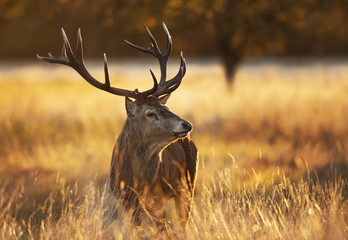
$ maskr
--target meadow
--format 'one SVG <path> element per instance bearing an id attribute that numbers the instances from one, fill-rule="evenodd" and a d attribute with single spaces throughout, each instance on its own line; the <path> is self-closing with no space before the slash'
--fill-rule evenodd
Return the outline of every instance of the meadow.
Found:
<path id="1" fill-rule="evenodd" d="M 240 66 L 233 86 L 226 86 L 221 65 L 216 60 L 188 60 L 187 73 L 179 89 L 173 93 L 168 103 L 170 110 L 192 123 L 194 128 L 191 136 L 200 151 L 200 159 L 195 197 L 191 219 L 184 237 L 171 224 L 176 221 L 168 206 L 167 234 L 158 234 L 152 225 L 133 227 L 126 215 L 123 219 L 111 219 L 109 215 L 113 200 L 105 189 L 113 146 L 122 127 L 126 116 L 123 97 L 118 97 L 93 88 L 67 67 L 40 63 L 2 63 L 0 69 L 0 219 L 0 239 L 136 239 L 140 238 L 179 239 L 347 239 L 348 232 L 348 62 L 344 60 L 315 60 L 300 62 L 276 59 L 248 61 Z M 120 61 L 110 64 L 110 74 L 113 85 L 129 89 L 146 89 L 152 85 L 149 66 L 157 73 L 156 62 L 137 61 Z M 102 63 L 87 62 L 87 66 L 98 79 L 103 79 Z M 169 74 L 177 72 L 177 61 L 169 66 Z"/>

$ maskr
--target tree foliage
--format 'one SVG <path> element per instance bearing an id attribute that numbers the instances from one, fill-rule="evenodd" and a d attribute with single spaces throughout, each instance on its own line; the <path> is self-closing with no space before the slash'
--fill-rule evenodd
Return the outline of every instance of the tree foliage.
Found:
<path id="1" fill-rule="evenodd" d="M 84 0 L 56 0 L 52 1 L 44 0 L 37 1 L 31 0 L 0 0 L 0 30 L 2 36 L 0 42 L 0 58 L 4 59 L 13 58 L 32 58 L 36 52 L 45 52 L 61 44 L 60 27 L 64 27 L 69 35 L 75 34 L 77 28 L 81 27 L 85 41 L 91 46 L 86 49 L 88 56 L 99 56 L 106 51 L 109 55 L 122 56 L 137 53 L 125 48 L 122 40 L 126 38 L 132 41 L 141 43 L 147 41 L 144 33 L 143 24 L 148 25 L 157 38 L 164 37 L 161 21 L 165 21 L 174 37 L 175 55 L 182 49 L 186 55 L 207 56 L 216 55 L 220 56 L 226 67 L 226 76 L 232 80 L 235 67 L 242 58 L 252 57 L 270 56 L 348 54 L 348 34 L 345 27 L 348 23 L 348 19 L 345 13 L 348 11 L 348 3 L 343 0 L 291 0 L 287 1 L 271 0 L 165 0 L 161 1 L 149 0 L 104 0 L 100 1 Z"/>

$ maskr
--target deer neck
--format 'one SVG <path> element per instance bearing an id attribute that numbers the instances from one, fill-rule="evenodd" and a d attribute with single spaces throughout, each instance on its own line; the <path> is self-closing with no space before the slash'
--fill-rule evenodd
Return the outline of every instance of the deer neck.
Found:
<path id="1" fill-rule="evenodd" d="M 145 136 L 143 132 L 128 119 L 127 119 L 122 131 L 118 139 L 119 148 L 122 151 L 123 161 L 129 161 L 135 177 L 138 182 L 143 182 L 144 180 L 147 184 L 151 184 L 156 177 L 158 172 L 160 161 L 160 154 L 161 150 L 165 147 L 153 141 L 147 136 Z"/>

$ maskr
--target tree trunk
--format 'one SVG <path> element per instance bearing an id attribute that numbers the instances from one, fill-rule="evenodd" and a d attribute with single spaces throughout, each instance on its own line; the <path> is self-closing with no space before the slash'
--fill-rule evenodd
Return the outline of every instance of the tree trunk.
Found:
<path id="1" fill-rule="evenodd" d="M 220 31 L 216 31 L 216 38 L 218 51 L 221 59 L 224 66 L 226 80 L 229 85 L 232 85 L 235 79 L 236 68 L 238 64 L 242 57 L 241 54 L 241 49 L 235 49 L 230 43 L 230 37 L 232 36 L 229 36 Z"/>

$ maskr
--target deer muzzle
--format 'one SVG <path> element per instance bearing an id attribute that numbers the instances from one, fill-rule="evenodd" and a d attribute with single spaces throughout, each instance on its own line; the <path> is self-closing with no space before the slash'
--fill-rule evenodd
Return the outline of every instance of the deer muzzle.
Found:
<path id="1" fill-rule="evenodd" d="M 189 133 L 190 132 L 192 131 L 192 124 L 184 120 L 183 119 L 179 127 L 171 132 L 172 134 L 173 135 L 178 138 L 182 138 L 186 137 Z"/>

